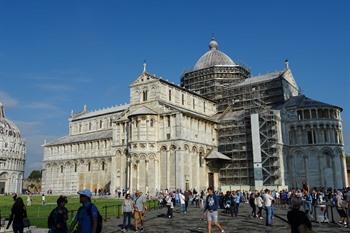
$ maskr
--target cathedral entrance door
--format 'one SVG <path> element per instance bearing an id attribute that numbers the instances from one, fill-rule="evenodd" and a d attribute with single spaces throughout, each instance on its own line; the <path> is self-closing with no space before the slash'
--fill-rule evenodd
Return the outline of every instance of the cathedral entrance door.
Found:
<path id="1" fill-rule="evenodd" d="M 0 194 L 4 194 L 5 192 L 5 182 L 0 182 Z"/>
<path id="2" fill-rule="evenodd" d="M 189 183 L 187 181 L 185 184 L 185 190 L 189 190 L 190 188 L 189 187 Z"/>
<path id="3" fill-rule="evenodd" d="M 214 174 L 212 173 L 208 173 L 208 181 L 209 187 L 213 187 L 214 189 Z"/>

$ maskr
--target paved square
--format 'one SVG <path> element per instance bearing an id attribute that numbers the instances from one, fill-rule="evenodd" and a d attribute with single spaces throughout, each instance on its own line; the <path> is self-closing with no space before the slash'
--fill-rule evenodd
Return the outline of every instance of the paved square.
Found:
<path id="1" fill-rule="evenodd" d="M 145 232 L 164 233 L 168 232 L 191 233 L 189 232 L 198 233 L 203 233 L 207 232 L 206 226 L 208 222 L 201 220 L 201 216 L 202 210 L 190 207 L 187 215 L 182 215 L 177 207 L 174 212 L 174 219 L 169 219 L 163 216 L 166 212 L 165 208 L 148 212 L 146 213 L 145 224 Z M 233 218 L 226 214 L 224 214 L 220 209 L 219 221 L 222 225 L 226 233 L 243 232 L 256 233 L 260 233 L 264 232 L 269 233 L 289 233 L 290 229 L 287 223 L 278 218 L 273 218 L 273 227 L 266 227 L 264 224 L 264 220 L 259 220 L 255 218 L 249 217 L 250 208 L 249 208 L 248 204 L 243 204 L 240 209 L 239 217 Z M 345 228 L 335 224 L 323 224 L 313 223 L 313 228 L 317 233 L 342 232 L 350 232 L 350 229 Z M 110 233 L 120 231 L 120 226 L 117 226 L 122 223 L 122 218 L 118 219 L 111 219 L 105 223 L 103 233 Z M 276 209 L 276 214 L 284 219 L 288 210 Z M 213 233 L 218 232 L 218 230 L 213 228 Z"/>

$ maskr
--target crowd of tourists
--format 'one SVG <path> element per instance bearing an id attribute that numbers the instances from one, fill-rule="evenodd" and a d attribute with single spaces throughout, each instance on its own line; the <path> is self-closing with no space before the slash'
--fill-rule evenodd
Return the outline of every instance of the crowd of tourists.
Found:
<path id="1" fill-rule="evenodd" d="M 340 218 L 338 223 L 348 228 L 348 221 L 350 214 L 350 188 L 341 190 L 318 188 L 309 189 L 306 184 L 300 189 L 283 190 L 278 192 L 267 189 L 259 191 L 243 191 L 239 190 L 223 192 L 216 192 L 210 187 L 206 190 L 198 191 L 194 189 L 185 191 L 179 190 L 170 191 L 166 190 L 159 192 L 153 197 L 138 191 L 131 194 L 127 191 L 122 191 L 117 197 L 122 198 L 123 222 L 121 230 L 124 232 L 131 230 L 138 232 L 144 232 L 144 219 L 147 208 L 146 201 L 151 198 L 159 201 L 159 206 L 165 208 L 164 216 L 170 219 L 174 218 L 174 208 L 178 208 L 183 216 L 186 216 L 190 210 L 189 207 L 202 209 L 203 217 L 207 222 L 208 233 L 212 233 L 212 224 L 221 232 L 225 232 L 219 221 L 219 211 L 226 215 L 235 218 L 239 217 L 241 204 L 249 205 L 251 209 L 250 216 L 264 222 L 266 226 L 271 227 L 273 224 L 274 208 L 278 207 L 283 210 L 288 210 L 287 219 L 293 233 L 297 233 L 312 232 L 312 221 L 317 221 L 326 222 L 330 221 L 328 207 L 335 208 Z M 102 218 L 97 208 L 91 201 L 93 194 L 90 190 L 86 189 L 79 192 L 78 193 L 81 206 L 72 221 L 73 222 L 67 223 L 68 217 L 68 211 L 65 206 L 67 203 L 67 197 L 61 195 L 57 200 L 57 206 L 53 209 L 48 217 L 48 226 L 50 233 L 66 233 L 70 232 L 79 233 L 100 233 L 102 229 Z M 13 198 L 14 202 L 8 224 L 7 229 L 12 225 L 13 233 L 23 233 L 23 228 L 29 224 L 26 208 L 22 198 L 15 195 Z M 42 206 L 46 201 L 44 194 L 41 195 Z"/>

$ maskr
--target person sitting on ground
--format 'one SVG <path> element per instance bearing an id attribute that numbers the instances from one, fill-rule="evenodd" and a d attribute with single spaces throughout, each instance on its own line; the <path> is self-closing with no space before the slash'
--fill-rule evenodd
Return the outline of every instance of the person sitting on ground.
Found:
<path id="1" fill-rule="evenodd" d="M 20 197 L 18 197 L 13 205 L 11 210 L 11 214 L 6 229 L 10 229 L 9 228 L 12 222 L 13 233 L 23 233 L 24 225 L 24 219 L 27 218 L 27 213 L 26 208 L 24 204 L 23 199 Z"/>
<path id="2" fill-rule="evenodd" d="M 48 224 L 49 232 L 52 233 L 67 233 L 68 231 L 67 223 L 68 217 L 68 211 L 66 207 L 65 209 L 65 204 L 67 204 L 67 197 L 63 196 L 60 196 L 57 200 L 57 207 L 51 211 L 51 212 L 48 219 Z"/>
<path id="3" fill-rule="evenodd" d="M 312 226 L 310 221 L 305 212 L 299 210 L 302 204 L 302 200 L 301 198 L 293 197 L 291 200 L 291 207 L 292 209 L 288 212 L 287 216 L 288 222 L 291 227 L 291 233 L 305 233 L 312 232 Z"/>

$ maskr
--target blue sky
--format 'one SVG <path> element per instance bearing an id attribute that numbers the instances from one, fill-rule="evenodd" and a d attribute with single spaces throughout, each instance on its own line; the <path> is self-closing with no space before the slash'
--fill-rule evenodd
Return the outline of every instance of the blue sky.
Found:
<path id="1" fill-rule="evenodd" d="M 90 110 L 128 102 L 129 96 L 128 86 L 142 70 L 142 63 L 146 58 L 149 72 L 178 83 L 182 73 L 193 66 L 197 59 L 205 52 L 212 33 L 216 36 L 221 50 L 227 54 L 235 61 L 249 67 L 254 75 L 284 69 L 284 59 L 288 58 L 295 78 L 305 94 L 314 99 L 344 107 L 343 117 L 346 141 L 346 150 L 350 153 L 350 26 L 349 1 L 233 1 L 76 1 L 0 1 L 0 101 L 5 103 L 7 116 L 18 124 L 27 142 L 27 155 L 26 172 L 41 167 L 42 153 L 41 145 L 45 139 L 49 140 L 67 134 L 68 128 L 68 116 L 71 110 L 80 111 L 85 103 Z"/>

